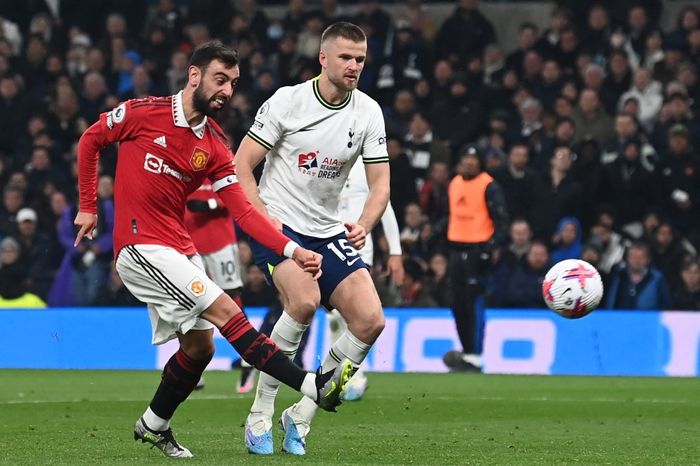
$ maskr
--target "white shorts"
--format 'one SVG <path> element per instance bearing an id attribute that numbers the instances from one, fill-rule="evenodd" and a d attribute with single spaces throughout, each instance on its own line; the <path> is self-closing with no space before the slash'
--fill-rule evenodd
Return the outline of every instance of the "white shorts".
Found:
<path id="1" fill-rule="evenodd" d="M 225 291 L 243 287 L 242 274 L 240 265 L 238 244 L 232 243 L 219 250 L 209 254 L 205 254 L 201 256 L 204 264 L 204 268 L 209 277 L 220 287 Z"/>
<path id="2" fill-rule="evenodd" d="M 176 331 L 183 334 L 191 330 L 205 330 L 214 328 L 213 324 L 199 317 L 223 292 L 205 273 L 201 258 L 198 254 L 190 258 L 169 247 L 158 245 L 128 245 L 121 250 L 116 261 L 116 270 L 129 291 L 138 299 L 147 305 L 152 326 L 152 343 L 158 345 L 166 342 L 176 337 Z"/>

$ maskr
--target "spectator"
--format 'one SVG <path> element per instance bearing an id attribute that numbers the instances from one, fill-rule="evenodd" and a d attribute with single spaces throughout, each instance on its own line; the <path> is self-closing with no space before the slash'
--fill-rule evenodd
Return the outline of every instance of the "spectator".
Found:
<path id="1" fill-rule="evenodd" d="M 0 242 L 0 308 L 12 309 L 13 308 L 45 308 L 46 304 L 42 299 L 26 290 L 26 272 L 23 266 L 18 261 L 20 246 L 14 239 L 7 237 Z"/>
<path id="2" fill-rule="evenodd" d="M 113 262 L 110 267 L 109 278 L 104 286 L 102 286 L 95 297 L 93 305 L 100 307 L 140 307 L 145 306 L 131 294 L 124 284 L 116 270 Z"/>
<path id="3" fill-rule="evenodd" d="M 514 308 L 541 308 L 543 304 L 542 295 L 542 283 L 550 265 L 548 249 L 545 244 L 534 240 L 529 249 L 524 260 L 512 266 L 504 267 L 494 278 L 498 292 L 493 293 L 491 305 L 495 307 Z"/>
<path id="4" fill-rule="evenodd" d="M 28 290 L 44 299 L 46 299 L 60 261 L 60 256 L 57 246 L 47 234 L 37 231 L 37 214 L 33 209 L 24 207 L 18 211 L 17 216 L 18 233 L 17 238 L 22 250 L 19 261 L 27 273 L 27 280 Z"/>
<path id="5" fill-rule="evenodd" d="M 511 52 L 506 58 L 505 63 L 505 67 L 509 69 L 515 70 L 518 76 L 522 76 L 522 71 L 523 59 L 527 51 L 533 49 L 537 41 L 539 34 L 537 26 L 532 23 L 525 22 L 520 25 L 518 33 L 518 48 Z"/>
<path id="6" fill-rule="evenodd" d="M 437 53 L 440 58 L 448 58 L 453 64 L 462 63 L 472 54 L 482 54 L 487 44 L 496 42 L 495 32 L 491 23 L 478 9 L 478 0 L 460 0 L 459 4 L 453 13 L 443 24 L 436 36 L 435 45 Z"/>
<path id="7" fill-rule="evenodd" d="M 401 90 L 395 94 L 392 108 L 385 111 L 386 119 L 386 128 L 388 134 L 400 135 L 403 139 L 408 135 L 413 116 L 416 110 L 414 96 L 409 90 Z"/>
<path id="8" fill-rule="evenodd" d="M 403 149 L 399 139 L 390 135 L 387 138 L 387 149 L 391 174 L 390 189 L 390 201 L 395 210 L 398 222 L 400 227 L 404 227 L 404 213 L 407 205 L 416 201 L 416 179 L 414 171 L 406 154 Z"/>
<path id="9" fill-rule="evenodd" d="M 622 147 L 628 140 L 637 139 L 641 142 L 641 156 L 640 161 L 647 171 L 653 171 L 657 160 L 657 152 L 651 144 L 647 140 L 636 118 L 633 114 L 623 112 L 616 115 L 614 125 L 615 137 L 608 141 L 604 141 L 605 147 L 601 160 L 603 164 L 609 164 L 616 161 L 622 155 Z"/>
<path id="10" fill-rule="evenodd" d="M 428 175 L 428 169 L 432 164 L 439 163 L 446 165 L 450 160 L 450 155 L 447 146 L 441 141 L 434 139 L 429 119 L 426 115 L 417 112 L 413 114 L 410 122 L 409 129 L 404 142 L 404 146 L 414 171 L 417 182 L 417 188 L 420 191 Z M 446 179 L 444 184 L 447 184 Z"/>
<path id="11" fill-rule="evenodd" d="M 402 284 L 400 288 L 401 292 L 401 302 L 399 307 L 418 307 L 427 308 L 438 307 L 437 303 L 426 290 L 423 284 L 423 280 L 424 272 L 420 264 L 413 260 L 409 260 L 404 263 L 405 276 Z"/>
<path id="12" fill-rule="evenodd" d="M 541 189 L 541 179 L 535 171 L 528 167 L 529 153 L 528 147 L 522 143 L 517 143 L 510 147 L 507 165 L 494 170 L 492 174 L 494 179 L 503 190 L 510 215 L 527 219 L 532 225 L 533 211 L 537 202 L 537 196 Z"/>
<path id="13" fill-rule="evenodd" d="M 437 306 L 446 308 L 450 307 L 451 299 L 448 275 L 448 259 L 446 255 L 438 251 L 430 257 L 428 264 L 428 276 L 425 282 L 428 293 L 435 302 Z"/>
<path id="14" fill-rule="evenodd" d="M 614 115 L 617 111 L 617 106 L 621 96 L 630 89 L 632 82 L 632 73 L 627 54 L 621 50 L 612 50 L 609 55 L 607 61 L 607 74 L 604 79 L 602 86 L 601 100 L 606 111 L 609 115 Z"/>
<path id="15" fill-rule="evenodd" d="M 532 243 L 532 231 L 527 221 L 522 218 L 516 218 L 510 223 L 509 236 L 510 239 L 507 247 L 502 253 L 499 262 L 509 267 L 521 262 L 528 251 Z"/>
<path id="16" fill-rule="evenodd" d="M 437 161 L 430 166 L 429 175 L 428 179 L 421 189 L 419 196 L 419 204 L 421 208 L 427 215 L 430 222 L 435 225 L 442 223 L 446 220 L 448 213 L 448 187 L 450 179 L 450 171 L 447 163 Z"/>
<path id="17" fill-rule="evenodd" d="M 651 258 L 648 246 L 643 243 L 634 243 L 627 249 L 625 262 L 611 274 L 605 300 L 605 309 L 651 310 L 665 310 L 671 308 L 671 300 L 668 286 L 661 272 L 655 268 L 651 266 Z"/>
<path id="18" fill-rule="evenodd" d="M 621 235 L 613 231 L 611 226 L 602 223 L 598 223 L 591 228 L 591 243 L 600 249 L 601 253 L 598 269 L 602 274 L 610 274 L 614 266 L 618 264 L 623 259 L 625 251 L 625 243 Z"/>
<path id="19" fill-rule="evenodd" d="M 245 307 L 266 307 L 268 308 L 280 306 L 279 300 L 275 291 L 266 281 L 262 271 L 254 264 L 249 264 L 246 268 L 245 284 L 241 293 L 241 299 Z"/>
<path id="20" fill-rule="evenodd" d="M 670 223 L 664 221 L 660 223 L 654 232 L 651 245 L 652 265 L 656 268 L 661 271 L 671 289 L 678 289 L 680 277 L 678 273 L 684 258 L 688 251 L 684 249 L 682 242 L 677 233 Z"/>
<path id="21" fill-rule="evenodd" d="M 598 94 L 593 89 L 584 89 L 581 93 L 579 99 L 579 104 L 573 115 L 576 129 L 576 143 L 586 139 L 594 139 L 600 141 L 607 141 L 613 136 L 613 132 L 612 128 L 613 124 L 612 120 L 605 112 L 600 103 Z"/>
<path id="22" fill-rule="evenodd" d="M 554 248 L 551 255 L 552 263 L 557 263 L 566 259 L 577 259 L 581 258 L 583 249 L 582 238 L 582 229 L 579 220 L 575 217 L 563 217 L 558 224 L 552 241 Z"/>
<path id="23" fill-rule="evenodd" d="M 0 236 L 16 235 L 17 231 L 17 224 L 16 215 L 24 203 L 24 192 L 19 188 L 12 186 L 8 183 L 3 192 L 3 199 L 2 206 L 0 206 Z"/>
<path id="24" fill-rule="evenodd" d="M 621 108 L 625 102 L 630 98 L 636 99 L 639 104 L 639 112 L 638 117 L 643 127 L 648 130 L 651 130 L 656 116 L 661 108 L 663 102 L 661 84 L 653 80 L 650 72 L 644 68 L 640 68 L 635 71 L 634 75 L 633 86 L 625 93 L 621 96 L 618 104 Z"/>
<path id="25" fill-rule="evenodd" d="M 667 148 L 669 133 L 670 128 L 680 124 L 687 130 L 690 140 L 691 145 L 695 147 L 700 147 L 700 125 L 690 110 L 689 101 L 684 88 L 682 92 L 673 92 L 666 100 L 660 112 L 652 134 L 652 143 L 662 151 Z"/>
<path id="26" fill-rule="evenodd" d="M 700 310 L 700 263 L 696 257 L 689 257 L 683 263 L 680 270 L 681 284 L 675 292 L 673 296 L 673 310 L 685 310 L 696 311 Z"/>

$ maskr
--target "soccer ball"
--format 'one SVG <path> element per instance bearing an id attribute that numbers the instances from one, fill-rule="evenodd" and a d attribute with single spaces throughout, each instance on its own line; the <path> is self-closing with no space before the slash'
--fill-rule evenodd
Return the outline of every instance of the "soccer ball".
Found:
<path id="1" fill-rule="evenodd" d="M 593 266 L 583 260 L 573 259 L 568 259 L 555 264 L 547 273 L 542 285 L 542 292 L 544 300 L 548 307 L 563 317 L 574 319 L 583 317 L 595 309 L 602 299 L 603 293 L 603 284 L 599 273 Z"/>

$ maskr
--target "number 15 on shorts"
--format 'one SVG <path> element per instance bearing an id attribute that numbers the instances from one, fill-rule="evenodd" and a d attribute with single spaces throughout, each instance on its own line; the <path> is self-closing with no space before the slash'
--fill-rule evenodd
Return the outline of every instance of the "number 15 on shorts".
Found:
<path id="1" fill-rule="evenodd" d="M 327 244 L 327 248 L 333 252 L 341 261 L 345 262 L 348 266 L 352 266 L 356 262 L 361 259 L 359 256 L 358 251 L 351 245 L 349 243 L 347 239 L 338 239 L 336 246 L 336 242 L 332 242 Z"/>

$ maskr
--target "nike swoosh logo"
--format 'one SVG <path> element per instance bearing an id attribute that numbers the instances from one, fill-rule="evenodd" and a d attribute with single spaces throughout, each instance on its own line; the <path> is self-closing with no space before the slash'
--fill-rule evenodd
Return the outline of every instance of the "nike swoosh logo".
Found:
<path id="1" fill-rule="evenodd" d="M 298 130 L 298 132 L 302 132 L 314 130 L 316 128 L 310 127 L 306 127 L 308 128 L 302 128 Z"/>
<path id="2" fill-rule="evenodd" d="M 348 266 L 351 266 L 356 262 L 362 258 L 358 257 L 352 260 L 353 261 L 348 260 L 347 263 Z"/>

